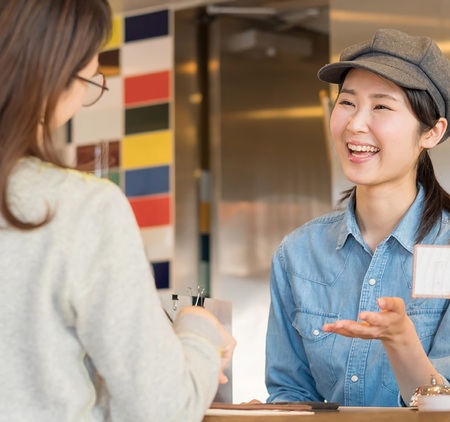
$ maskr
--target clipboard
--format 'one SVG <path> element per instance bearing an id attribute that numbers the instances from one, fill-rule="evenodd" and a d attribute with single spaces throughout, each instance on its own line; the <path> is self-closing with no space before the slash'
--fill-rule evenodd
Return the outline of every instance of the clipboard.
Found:
<path id="1" fill-rule="evenodd" d="M 307 412 L 316 411 L 334 411 L 338 410 L 339 404 L 337 403 L 318 402 L 310 401 L 302 401 L 300 402 L 289 402 L 267 403 L 243 403 L 239 404 L 225 403 L 213 402 L 210 407 L 212 409 L 235 410 L 266 410 L 289 411 L 303 411 Z"/>

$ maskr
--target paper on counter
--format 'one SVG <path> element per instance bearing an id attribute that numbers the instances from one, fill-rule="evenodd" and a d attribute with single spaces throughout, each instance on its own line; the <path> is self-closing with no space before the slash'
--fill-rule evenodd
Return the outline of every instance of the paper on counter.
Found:
<path id="1" fill-rule="evenodd" d="M 205 416 L 245 416 L 268 416 L 276 414 L 283 414 L 300 416 L 303 415 L 313 415 L 315 412 L 307 411 L 295 411 L 262 409 L 263 410 L 250 410 L 228 409 L 208 409 L 205 414 Z"/>

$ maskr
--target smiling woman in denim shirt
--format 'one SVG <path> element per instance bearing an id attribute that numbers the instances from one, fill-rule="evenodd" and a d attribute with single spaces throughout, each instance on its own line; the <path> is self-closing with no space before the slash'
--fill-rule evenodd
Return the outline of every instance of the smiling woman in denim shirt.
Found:
<path id="1" fill-rule="evenodd" d="M 450 384 L 450 320 L 449 299 L 411 298 L 414 244 L 448 245 L 450 238 L 450 197 L 437 182 L 428 151 L 449 136 L 450 100 L 450 64 L 432 39 L 408 35 L 396 30 L 382 29 L 376 32 L 371 40 L 351 46 L 343 51 L 339 62 L 324 66 L 317 74 L 322 81 L 339 84 L 339 93 L 331 115 L 330 128 L 335 148 L 347 178 L 356 186 L 343 194 L 347 207 L 313 220 L 286 236 L 273 257 L 271 280 L 271 303 L 266 346 L 266 384 L 270 395 L 268 401 L 331 401 L 347 406 L 398 406 L 408 404 L 416 387 L 430 383 L 430 375 L 434 374 L 438 383 Z"/>

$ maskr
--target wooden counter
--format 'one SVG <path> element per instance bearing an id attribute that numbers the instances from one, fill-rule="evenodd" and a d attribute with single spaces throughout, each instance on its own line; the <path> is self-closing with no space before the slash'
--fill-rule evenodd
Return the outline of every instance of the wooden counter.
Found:
<path id="1" fill-rule="evenodd" d="M 203 422 L 229 422 L 233 421 L 246 422 L 325 422 L 410 422 L 450 422 L 450 412 L 419 412 L 415 409 L 399 408 L 341 408 L 337 411 L 316 412 L 312 415 L 289 415 L 288 411 L 281 414 L 276 414 L 268 416 L 252 416 L 249 410 L 249 416 L 227 415 L 204 416 Z"/>

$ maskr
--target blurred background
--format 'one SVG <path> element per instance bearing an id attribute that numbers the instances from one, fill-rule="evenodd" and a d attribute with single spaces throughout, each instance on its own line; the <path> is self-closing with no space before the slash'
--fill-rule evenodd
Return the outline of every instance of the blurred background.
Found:
<path id="1" fill-rule="evenodd" d="M 232 311 L 232 330 L 238 342 L 233 363 L 232 381 L 228 387 L 234 403 L 256 399 L 265 401 L 264 368 L 265 333 L 270 302 L 269 287 L 271 256 L 285 235 L 308 220 L 332 210 L 342 190 L 348 187 L 333 151 L 326 126 L 335 90 L 317 80 L 317 70 L 328 62 L 338 60 L 340 51 L 348 45 L 370 38 L 375 30 L 388 27 L 434 38 L 446 54 L 450 54 L 450 9 L 446 0 L 379 0 L 375 2 L 356 0 L 242 0 L 235 1 L 177 0 L 110 0 L 115 14 L 113 37 L 100 56 L 101 69 L 107 74 L 110 90 L 100 102 L 76 116 L 67 129 L 64 153 L 69 163 L 108 178 L 123 188 L 135 212 L 158 288 L 162 294 L 197 294 L 199 285 L 204 286 L 206 296 L 230 302 Z M 450 143 L 443 143 L 431 154 L 442 186 L 450 189 L 448 165 Z"/>

